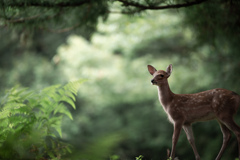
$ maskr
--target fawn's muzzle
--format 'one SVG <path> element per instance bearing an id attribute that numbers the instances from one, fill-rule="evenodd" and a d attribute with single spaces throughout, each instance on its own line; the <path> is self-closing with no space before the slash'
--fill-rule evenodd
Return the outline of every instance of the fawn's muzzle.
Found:
<path id="1" fill-rule="evenodd" d="M 151 81 L 152 84 L 156 84 L 156 82 L 153 78 Z"/>

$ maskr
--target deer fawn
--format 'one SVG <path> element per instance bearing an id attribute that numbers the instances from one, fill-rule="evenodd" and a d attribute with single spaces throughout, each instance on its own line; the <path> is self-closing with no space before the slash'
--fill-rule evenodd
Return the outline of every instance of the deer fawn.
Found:
<path id="1" fill-rule="evenodd" d="M 174 130 L 172 138 L 172 148 L 170 158 L 174 159 L 175 155 L 175 150 L 178 139 L 182 128 L 183 128 L 187 136 L 187 138 L 192 148 L 195 155 L 196 160 L 200 160 L 200 157 L 196 148 L 192 129 L 191 124 L 198 121 L 205 121 L 215 119 L 219 122 L 223 136 L 223 143 L 219 153 L 216 160 L 220 160 L 223 153 L 231 136 L 231 129 L 237 137 L 238 144 L 239 160 L 240 158 L 240 127 L 235 123 L 233 119 L 233 115 L 237 112 L 238 107 L 240 103 L 240 96 L 234 92 L 224 89 L 214 89 L 198 93 L 192 94 L 175 94 L 169 89 L 168 79 L 172 72 L 172 65 L 170 64 L 166 71 L 160 70 L 157 71 L 152 65 L 148 65 L 148 70 L 153 77 L 152 81 L 151 79 L 152 84 L 158 86 L 158 92 L 159 100 L 168 116 L 169 121 L 174 125 Z"/>

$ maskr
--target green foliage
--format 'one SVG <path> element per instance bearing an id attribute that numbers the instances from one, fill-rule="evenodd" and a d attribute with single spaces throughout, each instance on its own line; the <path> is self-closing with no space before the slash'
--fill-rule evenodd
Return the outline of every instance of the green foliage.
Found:
<path id="1" fill-rule="evenodd" d="M 103 24 L 98 25 L 104 32 L 107 36 L 100 34 L 95 34 L 92 39 L 91 43 L 76 35 L 70 36 L 66 43 L 59 48 L 59 52 L 56 56 L 62 60 L 58 67 L 62 70 L 62 75 L 71 79 L 76 79 L 80 77 L 89 78 L 88 85 L 83 85 L 79 93 L 81 101 L 78 104 L 80 111 L 76 115 L 74 123 L 64 122 L 64 128 L 70 128 L 65 131 L 66 139 L 79 148 L 87 148 L 88 142 L 93 140 L 100 135 L 104 135 L 109 133 L 121 131 L 125 133 L 125 138 L 120 142 L 120 146 L 114 150 L 114 154 L 118 155 L 123 159 L 133 159 L 135 155 L 144 154 L 146 159 L 158 159 L 166 156 L 166 147 L 170 147 L 172 126 L 167 121 L 166 116 L 158 102 L 156 88 L 150 85 L 151 76 L 148 72 L 146 66 L 149 63 L 153 63 L 158 64 L 158 69 L 164 69 L 170 62 L 168 58 L 157 58 L 153 59 L 150 53 L 140 58 L 131 58 L 133 47 L 144 39 L 142 37 L 149 38 L 157 33 L 159 35 L 164 34 L 167 36 L 168 33 L 158 31 L 158 24 L 155 24 L 156 30 L 149 28 L 147 23 L 143 23 L 140 18 L 135 20 L 141 24 L 141 29 L 133 24 L 128 23 L 127 17 L 122 17 L 118 20 L 127 23 L 126 27 L 117 29 L 114 27 L 118 22 L 113 15 L 113 23 L 106 26 Z M 122 54 L 114 54 L 116 47 L 120 48 L 123 51 Z M 179 81 L 179 79 L 171 78 L 171 82 Z M 172 21 L 172 25 L 179 21 L 170 15 L 176 21 Z M 177 74 L 179 69 L 176 66 L 174 73 Z M 161 20 L 168 19 L 166 14 Z M 154 19 L 149 19 L 149 22 L 154 23 Z M 176 30 L 170 27 L 169 31 Z M 118 30 L 112 32 L 111 28 Z M 130 30 L 135 27 L 134 31 Z M 189 68 L 184 71 L 188 72 Z"/>
<path id="2" fill-rule="evenodd" d="M 51 117 L 59 117 L 52 120 L 52 125 L 46 117 L 33 124 L 25 125 L 38 129 L 30 132 L 34 139 L 30 139 L 22 130 L 20 136 L 15 133 L 11 135 L 5 135 L 7 144 L 2 142 L 2 153 L 8 154 L 34 157 L 36 155 L 49 157 L 64 148 L 64 143 L 58 147 L 60 133 L 64 141 L 72 144 L 75 148 L 69 158 L 76 159 L 84 158 L 91 159 L 133 159 L 137 155 L 143 154 L 145 159 L 159 160 L 166 158 L 166 150 L 171 147 L 172 127 L 158 101 L 156 88 L 150 85 L 151 77 L 146 69 L 146 64 L 152 64 L 158 69 L 165 69 L 168 64 L 173 63 L 174 71 L 169 80 L 172 91 L 176 93 L 192 93 L 218 87 L 230 89 L 240 93 L 238 81 L 239 61 L 239 24 L 239 8 L 238 4 L 230 6 L 237 1 L 220 0 L 215 2 L 209 0 L 204 4 L 184 10 L 180 9 L 168 11 L 148 11 L 136 16 L 125 16 L 118 14 L 112 14 L 108 17 L 108 21 L 98 21 L 99 13 L 106 16 L 112 11 L 136 12 L 143 11 L 131 5 L 124 6 L 121 2 L 113 1 L 114 8 L 107 1 L 77 1 L 87 3 L 80 7 L 58 9 L 53 7 L 26 7 L 15 12 L 19 7 L 11 8 L 15 10 L 5 10 L 8 16 L 16 19 L 2 19 L 0 23 L 10 27 L 25 29 L 18 32 L 10 32 L 7 27 L 0 31 L 1 36 L 5 38 L 0 45 L 1 56 L 0 63 L 1 89 L 18 84 L 32 88 L 41 88 L 54 84 L 78 79 L 83 77 L 89 79 L 88 85 L 83 85 L 76 100 L 76 109 L 70 114 L 62 105 L 73 106 L 73 95 L 69 95 L 69 99 L 61 99 L 68 102 L 58 103 L 59 107 L 49 111 Z M 194 125 L 194 131 L 196 139 L 196 144 L 202 159 L 214 159 L 222 144 L 222 135 L 217 122 L 207 122 Z M 184 133 L 181 133 L 177 147 L 177 156 L 186 160 L 194 160 L 194 155 Z M 73 32 L 62 35 L 47 34 L 43 32 L 51 28 L 50 33 L 55 31 L 59 32 L 71 30 L 71 25 L 81 23 L 77 32 L 82 34 L 87 39 L 92 36 L 91 42 L 87 41 L 78 35 L 70 35 L 64 44 L 65 38 Z M 234 138 L 229 144 L 225 153 L 223 159 L 233 159 L 237 154 L 237 145 Z M 14 119 L 21 119 L 14 127 L 18 128 L 32 116 L 19 112 L 7 121 Z M 133 1 L 149 8 L 168 1 L 145 0 Z M 43 101 L 55 99 L 51 98 L 42 99 L 43 103 L 39 103 L 41 109 L 35 107 L 31 122 L 36 120 L 35 114 L 43 113 L 43 105 L 50 105 Z M 41 22 L 39 18 L 53 15 L 61 10 L 61 18 L 57 15 L 48 21 Z M 46 129 L 42 132 L 47 133 L 47 125 L 51 134 L 42 139 L 38 127 Z M 40 1 L 33 1 L 39 4 L 70 2 L 60 0 L 52 2 Z M 26 137 L 28 143 L 18 143 L 18 145 L 11 145 L 17 140 Z M 37 16 L 32 19 L 24 19 L 24 14 L 29 17 L 34 12 Z M 26 28 L 36 31 L 38 26 L 42 27 L 40 32 L 33 33 Z M 61 118 L 65 118 L 62 122 L 62 130 L 57 125 Z M 186 0 L 178 1 L 173 0 L 168 4 L 181 3 Z M 27 155 L 20 148 L 30 148 Z M 22 105 L 29 105 L 29 101 L 23 101 Z M 118 135 L 120 130 L 124 134 L 124 138 Z M 99 31 L 91 35 L 97 26 Z M 57 51 L 55 47 L 64 42 Z M 38 150 L 29 153 L 34 147 Z M 20 23 L 13 23 L 17 19 Z M 84 20 L 85 15 L 90 17 Z M 0 10 L 2 16 L 4 10 Z M 29 0 L 29 4 L 34 0 Z M 29 37 L 30 41 L 25 41 Z M 127 0 L 126 3 L 133 0 Z M 8 132 L 12 131 L 10 127 Z"/>
<path id="3" fill-rule="evenodd" d="M 235 80 L 239 78 L 236 73 L 239 68 L 239 63 L 240 58 L 239 54 L 240 46 L 238 45 L 240 36 L 239 34 L 235 34 L 240 32 L 240 28 L 238 27 L 240 23 L 240 17 L 238 16 L 240 13 L 240 6 L 239 2 L 235 1 L 228 1 L 216 0 L 214 3 L 211 1 L 189 8 L 183 10 L 184 16 L 183 24 L 188 27 L 192 29 L 195 37 L 195 50 L 199 52 L 197 56 L 201 57 L 201 60 L 205 62 L 206 69 L 210 72 L 214 73 L 215 79 L 212 83 L 213 87 L 223 87 L 231 88 L 239 93 L 239 83 Z"/>
<path id="4" fill-rule="evenodd" d="M 123 140 L 123 137 L 121 133 L 112 133 L 105 135 L 97 137 L 96 137 L 80 151 L 78 150 L 74 151 L 74 152 L 70 157 L 70 159 L 83 160 L 97 160 L 95 159 L 101 160 L 105 160 L 107 157 L 108 159 L 110 154 L 111 156 L 112 150 L 112 149 L 117 147 L 120 141 Z M 115 155 L 110 157 L 111 160 L 117 160 L 119 157 Z"/>
<path id="5" fill-rule="evenodd" d="M 58 140 L 62 135 L 61 123 L 64 115 L 72 119 L 72 116 L 68 108 L 68 107 L 76 108 L 74 103 L 79 87 L 84 80 L 78 80 L 80 81 L 71 82 L 63 86 L 57 85 L 48 87 L 38 92 L 32 91 L 26 88 L 15 87 L 7 91 L 4 97 L 2 97 L 0 105 L 1 110 L 0 115 L 0 153 L 0 159 L 40 159 L 44 157 L 53 159 L 55 158 L 59 159 L 63 156 L 71 151 L 71 146 Z"/>
<path id="6" fill-rule="evenodd" d="M 121 158 L 117 155 L 112 155 L 111 157 L 110 155 L 110 160 L 119 160 Z"/>
<path id="7" fill-rule="evenodd" d="M 144 156 L 141 155 L 137 157 L 136 156 L 136 160 L 142 160 Z"/>
<path id="8" fill-rule="evenodd" d="M 61 33 L 62 32 L 66 32 L 70 30 L 79 29 L 79 32 L 89 38 L 93 31 L 95 31 L 96 25 L 99 17 L 106 18 L 108 14 L 107 10 L 108 6 L 106 0 L 84 1 L 85 0 L 80 1 L 74 0 L 69 1 L 64 0 L 52 1 L 38 1 L 34 0 L 24 1 L 26 0 L 13 1 L 3 0 L 0 4 L 1 9 L 0 12 L 1 21 L 0 19 L 0 26 L 5 26 L 13 27 L 18 30 L 27 29 L 31 31 L 38 30 L 42 30 Z"/>

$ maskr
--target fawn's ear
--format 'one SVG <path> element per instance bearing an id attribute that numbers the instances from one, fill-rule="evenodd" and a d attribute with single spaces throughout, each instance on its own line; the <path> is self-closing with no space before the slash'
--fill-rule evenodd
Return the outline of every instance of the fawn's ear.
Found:
<path id="1" fill-rule="evenodd" d="M 148 70 L 151 75 L 152 75 L 157 71 L 153 66 L 149 65 L 147 66 L 148 68 Z"/>
<path id="2" fill-rule="evenodd" d="M 169 76 L 170 76 L 173 70 L 172 68 L 172 64 L 171 64 L 167 67 L 166 71 Z"/>

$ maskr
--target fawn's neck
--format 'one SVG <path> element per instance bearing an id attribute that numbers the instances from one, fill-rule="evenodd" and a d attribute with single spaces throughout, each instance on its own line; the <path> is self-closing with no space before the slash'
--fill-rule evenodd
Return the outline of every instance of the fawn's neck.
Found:
<path id="1" fill-rule="evenodd" d="M 159 100 L 162 105 L 164 108 L 168 106 L 171 102 L 174 96 L 174 94 L 170 89 L 168 82 L 166 82 L 164 83 L 159 86 L 158 87 L 158 92 Z"/>

